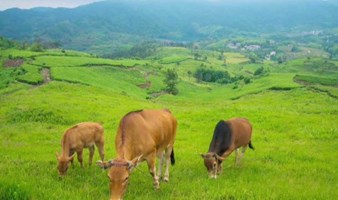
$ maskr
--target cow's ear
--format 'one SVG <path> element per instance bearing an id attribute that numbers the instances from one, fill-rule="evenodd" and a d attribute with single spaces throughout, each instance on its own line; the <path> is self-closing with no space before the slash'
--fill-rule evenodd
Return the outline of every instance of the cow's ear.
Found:
<path id="1" fill-rule="evenodd" d="M 206 157 L 206 154 L 201 154 L 203 153 L 200 154 L 203 159 Z"/>
<path id="2" fill-rule="evenodd" d="M 58 152 L 56 152 L 56 156 L 57 160 L 59 160 L 59 156 L 60 157 Z"/>
<path id="3" fill-rule="evenodd" d="M 143 155 L 139 155 L 141 156 L 136 157 L 130 161 L 128 161 L 129 166 L 128 167 L 129 170 L 134 169 L 132 168 L 136 167 Z"/>

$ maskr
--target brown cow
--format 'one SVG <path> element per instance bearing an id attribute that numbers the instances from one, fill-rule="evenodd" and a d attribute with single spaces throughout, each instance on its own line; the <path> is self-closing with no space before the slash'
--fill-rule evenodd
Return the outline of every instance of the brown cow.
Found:
<path id="1" fill-rule="evenodd" d="M 210 144 L 209 151 L 205 154 L 201 154 L 202 158 L 204 159 L 204 163 L 208 171 L 211 178 L 217 178 L 217 174 L 219 174 L 222 170 L 222 161 L 227 157 L 236 149 L 236 164 L 238 164 L 240 160 L 243 156 L 248 145 L 252 149 L 254 149 L 251 143 L 252 127 L 247 119 L 239 118 L 234 118 L 226 121 L 223 120 L 219 121 L 215 128 L 213 138 Z M 242 152 L 240 157 L 239 155 L 239 148 L 242 147 Z"/>
<path id="2" fill-rule="evenodd" d="M 91 122 L 84 122 L 76 125 L 66 130 L 61 140 L 62 150 L 61 157 L 57 152 L 56 155 L 58 162 L 58 171 L 61 176 L 65 175 L 69 166 L 70 162 L 73 164 L 73 160 L 76 151 L 78 159 L 82 168 L 83 164 L 83 159 L 82 155 L 83 151 L 83 148 L 89 148 L 90 153 L 89 158 L 89 164 L 91 166 L 95 148 L 94 147 L 94 143 L 98 149 L 101 159 L 104 160 L 104 129 L 100 124 Z"/>
<path id="3" fill-rule="evenodd" d="M 115 200 L 122 199 L 127 187 L 128 182 L 132 169 L 136 167 L 137 164 L 145 160 L 147 162 L 150 173 L 152 175 L 155 188 L 159 189 L 159 180 L 161 176 L 163 163 L 166 162 L 166 169 L 164 177 L 164 181 L 169 181 L 169 165 L 174 163 L 174 154 L 173 149 L 176 133 L 177 122 L 175 118 L 169 110 L 141 110 L 139 111 L 130 112 L 121 119 L 115 140 L 115 146 L 117 153 L 117 157 L 116 159 L 105 162 L 98 161 L 98 165 L 105 169 L 110 168 L 108 174 L 110 181 L 110 189 L 111 195 L 110 199 Z M 158 171 L 157 174 L 155 164 L 156 156 L 160 159 Z"/>

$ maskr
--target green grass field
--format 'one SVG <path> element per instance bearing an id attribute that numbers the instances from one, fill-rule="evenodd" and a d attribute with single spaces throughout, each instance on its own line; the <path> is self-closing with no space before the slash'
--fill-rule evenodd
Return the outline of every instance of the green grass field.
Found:
<path id="1" fill-rule="evenodd" d="M 337 187 L 338 179 L 338 100 L 333 94 L 338 94 L 336 85 L 321 83 L 331 83 L 337 73 L 337 65 L 322 65 L 332 73 L 327 77 L 320 64 L 314 71 L 313 65 L 326 62 L 317 61 L 312 65 L 303 65 L 305 60 L 295 60 L 282 65 L 265 65 L 272 71 L 267 76 L 253 77 L 249 84 L 238 83 L 239 87 L 234 89 L 234 84 L 224 85 L 212 83 L 198 83 L 186 72 L 196 70 L 202 62 L 216 69 L 226 69 L 232 73 L 253 72 L 258 66 L 243 63 L 235 59 L 247 60 L 237 54 L 227 54 L 227 60 L 234 56 L 234 63 L 223 66 L 209 52 L 207 61 L 185 60 L 179 64 L 161 64 L 166 56 L 168 61 L 183 58 L 171 53 L 178 51 L 185 53 L 183 57 L 190 57 L 189 50 L 181 48 L 163 49 L 158 59 L 121 61 L 96 58 L 89 55 L 75 52 L 70 56 L 60 56 L 56 50 L 41 55 L 18 50 L 5 51 L 6 55 L 10 54 L 23 57 L 26 64 L 17 68 L 0 68 L 0 75 L 0 199 L 49 199 L 109 199 L 109 193 L 107 172 L 96 166 L 88 166 L 88 150 L 84 152 L 85 167 L 81 168 L 78 162 L 68 171 L 68 175 L 60 180 L 57 174 L 55 152 L 61 152 L 60 141 L 64 131 L 74 124 L 85 121 L 93 121 L 102 123 L 105 129 L 105 144 L 106 158 L 110 159 L 115 157 L 114 138 L 119 121 L 129 110 L 169 108 L 179 121 L 175 147 L 176 164 L 170 168 L 170 183 L 161 182 L 160 189 L 155 191 L 145 162 L 133 173 L 124 199 L 171 199 L 196 200 L 213 199 L 217 200 L 240 199 L 338 199 Z M 224 172 L 215 180 L 209 179 L 200 154 L 207 152 L 215 124 L 221 119 L 227 119 L 235 116 L 248 118 L 253 125 L 253 136 L 252 140 L 255 150 L 247 150 L 241 166 L 234 166 L 234 154 L 224 162 Z M 163 88 L 164 69 L 176 67 L 180 78 L 178 86 L 179 92 L 177 96 L 165 94 L 155 98 L 147 99 L 148 95 Z M 44 62 L 50 69 L 52 81 L 47 84 L 34 84 L 42 80 L 40 69 Z M 313 80 L 320 76 L 315 86 L 293 81 L 296 75 Z M 150 88 L 143 88 L 138 86 L 148 81 L 152 82 Z M 97 149 L 93 159 L 99 160 Z M 36 57 L 31 61 L 32 54 Z"/>

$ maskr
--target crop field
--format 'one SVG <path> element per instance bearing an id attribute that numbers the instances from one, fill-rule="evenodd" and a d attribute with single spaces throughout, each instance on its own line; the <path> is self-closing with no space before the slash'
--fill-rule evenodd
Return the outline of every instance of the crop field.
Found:
<path id="1" fill-rule="evenodd" d="M 109 60 L 75 52 L 70 56 L 65 55 L 61 56 L 57 50 L 39 55 L 18 50 L 7 50 L 1 58 L 7 58 L 9 54 L 22 57 L 25 61 L 22 66 L 14 68 L 1 67 L 0 72 L 0 199 L 9 200 L 34 199 L 67 199 L 71 200 L 84 199 L 109 199 L 109 180 L 106 172 L 95 165 L 88 166 L 89 150 L 84 150 L 84 165 L 82 169 L 76 159 L 65 178 L 58 178 L 56 153 L 61 151 L 61 137 L 66 129 L 79 122 L 92 121 L 101 123 L 105 129 L 105 156 L 107 160 L 115 157 L 114 139 L 119 121 L 129 110 L 169 108 L 178 120 L 178 127 L 175 148 L 176 165 L 170 167 L 170 182 L 160 182 L 160 190 L 155 190 L 145 162 L 141 164 L 132 173 L 124 199 L 171 199 L 196 200 L 213 199 L 217 200 L 252 199 L 338 199 L 337 187 L 338 179 L 338 107 L 336 78 L 338 67 L 335 63 L 322 65 L 325 61 L 313 59 L 311 66 L 302 59 L 276 66 L 261 64 L 272 71 L 264 76 L 252 76 L 249 84 L 241 82 L 228 84 L 204 83 L 198 82 L 186 72 L 196 70 L 202 63 L 206 66 L 212 65 L 214 69 L 226 69 L 233 73 L 241 73 L 249 70 L 254 72 L 258 66 L 245 63 L 247 58 L 234 53 L 227 56 L 234 56 L 234 63 L 223 66 L 215 59 L 209 56 L 207 61 L 197 61 L 192 58 L 177 64 L 160 64 L 164 60 L 179 60 L 183 57 L 169 56 L 173 51 L 185 52 L 184 57 L 190 57 L 189 50 L 181 48 L 167 48 L 162 51 L 157 60 Z M 234 153 L 224 161 L 222 174 L 216 179 L 209 179 L 200 154 L 207 152 L 216 123 L 221 119 L 228 119 L 234 117 L 245 117 L 253 124 L 252 143 L 256 150 L 248 149 L 240 165 L 235 165 Z M 168 68 L 176 68 L 180 78 L 178 95 L 163 94 L 153 98 L 148 97 L 154 92 L 159 92 L 163 87 L 164 70 Z M 44 62 L 50 71 L 51 81 L 45 84 L 41 71 Z M 295 76 L 316 85 L 308 84 L 295 80 Z M 331 76 L 326 76 L 321 66 L 330 71 Z M 97 148 L 94 155 L 94 160 L 99 160 Z"/>

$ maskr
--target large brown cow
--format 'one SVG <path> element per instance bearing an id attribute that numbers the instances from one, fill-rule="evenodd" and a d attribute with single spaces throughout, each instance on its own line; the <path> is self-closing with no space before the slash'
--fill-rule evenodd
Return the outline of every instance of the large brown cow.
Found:
<path id="1" fill-rule="evenodd" d="M 110 181 L 110 189 L 111 195 L 110 199 L 115 200 L 122 199 L 127 187 L 128 182 L 132 169 L 136 167 L 137 164 L 145 160 L 147 162 L 150 173 L 152 175 L 155 188 L 159 188 L 159 180 L 161 176 L 162 166 L 165 161 L 166 165 L 166 169 L 163 179 L 168 182 L 169 178 L 169 165 L 174 163 L 174 156 L 173 147 L 176 134 L 177 122 L 175 118 L 169 110 L 142 110 L 138 111 L 130 112 L 121 119 L 115 140 L 115 145 L 118 157 L 107 162 L 98 161 L 98 165 L 105 169 L 110 168 L 108 174 Z M 159 159 L 159 163 L 158 172 L 156 172 L 155 161 L 157 156 Z"/>
<path id="2" fill-rule="evenodd" d="M 219 121 L 215 128 L 213 138 L 210 144 L 209 151 L 205 154 L 201 154 L 202 158 L 204 159 L 204 163 L 208 171 L 211 178 L 217 178 L 217 174 L 219 174 L 222 170 L 222 161 L 227 157 L 236 149 L 236 164 L 238 164 L 240 160 L 243 156 L 248 145 L 252 149 L 254 148 L 251 144 L 252 127 L 247 119 L 239 118 L 234 118 L 226 121 L 223 120 Z M 239 155 L 239 148 L 242 147 L 242 152 L 240 157 Z"/>
<path id="3" fill-rule="evenodd" d="M 76 151 L 78 159 L 82 168 L 83 164 L 83 158 L 82 156 L 83 152 L 83 148 L 89 148 L 90 153 L 89 158 L 89 164 L 91 166 L 95 148 L 94 144 L 97 146 L 101 159 L 104 160 L 104 129 L 100 124 L 91 122 L 84 122 L 76 125 L 66 130 L 62 138 L 61 142 L 62 148 L 62 152 L 60 156 L 57 152 L 56 155 L 58 162 L 58 171 L 60 176 L 65 175 L 70 164 L 70 162 L 73 163 L 73 159 Z"/>

